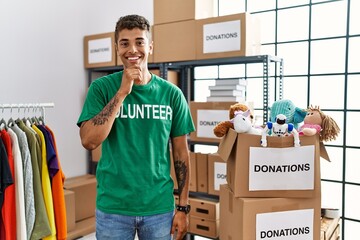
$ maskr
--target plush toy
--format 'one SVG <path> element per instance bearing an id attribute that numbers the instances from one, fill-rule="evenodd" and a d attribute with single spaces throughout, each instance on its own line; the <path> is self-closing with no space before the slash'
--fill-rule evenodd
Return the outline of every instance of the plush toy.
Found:
<path id="1" fill-rule="evenodd" d="M 296 107 L 292 101 L 287 99 L 282 99 L 284 100 L 279 100 L 274 102 L 270 108 L 270 117 L 269 122 L 276 122 L 276 118 L 278 114 L 282 114 L 286 116 L 286 123 L 290 123 L 293 124 L 296 129 L 298 128 L 298 124 L 302 122 L 303 122 L 304 119 L 306 115 L 306 111 L 300 108 Z"/>
<path id="2" fill-rule="evenodd" d="M 235 104 L 230 106 L 229 113 L 229 119 L 231 120 L 223 121 L 221 122 L 214 127 L 213 131 L 216 137 L 222 137 L 226 135 L 230 128 L 233 129 L 234 129 L 234 125 L 233 120 L 235 116 L 235 112 L 237 115 L 241 112 L 243 113 L 247 111 L 248 110 L 250 110 L 248 106 L 244 104 L 238 103 Z M 253 116 L 251 115 L 253 114 L 249 114 L 248 118 L 250 118 L 252 123 Z"/>
<path id="3" fill-rule="evenodd" d="M 261 146 L 266 147 L 267 147 L 267 141 L 266 137 L 268 134 L 271 129 L 270 136 L 275 136 L 282 137 L 289 136 L 290 133 L 292 133 L 294 137 L 294 146 L 299 148 L 300 144 L 299 135 L 297 131 L 291 123 L 286 123 L 286 116 L 283 114 L 278 114 L 276 117 L 275 122 L 268 122 L 265 126 L 262 132 L 261 145 Z"/>
<path id="4" fill-rule="evenodd" d="M 234 130 L 238 133 L 258 134 L 260 134 L 260 133 L 259 129 L 254 128 L 252 122 L 252 120 L 250 116 L 251 114 L 249 109 L 244 112 L 242 111 L 235 111 L 234 113 L 235 117 L 230 121 L 233 122 L 234 128 Z"/>
<path id="5" fill-rule="evenodd" d="M 320 110 L 319 106 L 310 106 L 307 110 L 307 114 L 304 120 L 304 124 L 298 128 L 300 136 L 301 135 L 310 136 L 317 134 L 319 134 L 320 138 L 319 136 L 320 141 L 328 141 L 335 140 L 338 135 L 340 131 L 340 130 L 336 122 L 329 116 Z"/>

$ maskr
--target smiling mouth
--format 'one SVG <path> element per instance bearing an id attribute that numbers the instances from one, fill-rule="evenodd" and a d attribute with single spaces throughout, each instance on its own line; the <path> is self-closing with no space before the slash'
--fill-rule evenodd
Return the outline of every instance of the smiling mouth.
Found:
<path id="1" fill-rule="evenodd" d="M 138 56 L 134 57 L 128 57 L 127 59 L 131 61 L 137 60 L 141 58 Z"/>

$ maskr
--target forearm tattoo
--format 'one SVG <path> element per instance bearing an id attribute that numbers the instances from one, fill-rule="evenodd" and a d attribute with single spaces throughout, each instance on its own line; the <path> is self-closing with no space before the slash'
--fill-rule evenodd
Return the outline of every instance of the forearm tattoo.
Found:
<path id="1" fill-rule="evenodd" d="M 178 184 L 178 193 L 180 197 L 185 185 L 186 181 L 187 174 L 188 170 L 184 162 L 179 160 L 175 160 L 174 162 L 174 166 L 177 180 Z"/>
<path id="2" fill-rule="evenodd" d="M 92 122 L 94 126 L 99 125 L 104 125 L 108 120 L 111 115 L 114 111 L 116 104 L 118 100 L 117 97 L 112 98 L 110 101 L 101 112 L 92 119 Z"/>

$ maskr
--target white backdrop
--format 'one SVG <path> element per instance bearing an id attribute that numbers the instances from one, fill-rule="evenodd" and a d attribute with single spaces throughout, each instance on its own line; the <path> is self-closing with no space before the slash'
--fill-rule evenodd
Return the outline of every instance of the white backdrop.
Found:
<path id="1" fill-rule="evenodd" d="M 113 31 L 118 18 L 123 15 L 135 13 L 146 17 L 153 24 L 153 1 L 145 0 L 135 0 L 131 1 L 119 0 L 108 0 L 104 1 L 96 0 L 33 0 L 29 1 L 11 0 L 0 0 L 0 104 L 13 103 L 30 103 L 51 102 L 55 103 L 55 108 L 46 109 L 46 123 L 55 132 L 61 164 L 66 177 L 71 177 L 85 174 L 87 170 L 86 153 L 81 144 L 79 136 L 79 131 L 76 122 L 81 110 L 87 87 L 87 74 L 83 64 L 83 36 Z M 0 117 L 8 117 L 9 112 L 0 112 Z M 17 111 L 13 111 L 16 118 Z"/>

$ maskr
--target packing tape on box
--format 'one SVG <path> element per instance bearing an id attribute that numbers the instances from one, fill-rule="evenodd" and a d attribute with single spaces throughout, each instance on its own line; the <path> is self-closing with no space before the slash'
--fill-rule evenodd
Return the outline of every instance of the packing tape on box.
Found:
<path id="1" fill-rule="evenodd" d="M 329 218 L 338 218 L 340 216 L 340 212 L 339 209 L 329 208 L 323 208 L 322 211 L 323 209 L 323 213 L 324 217 Z"/>

